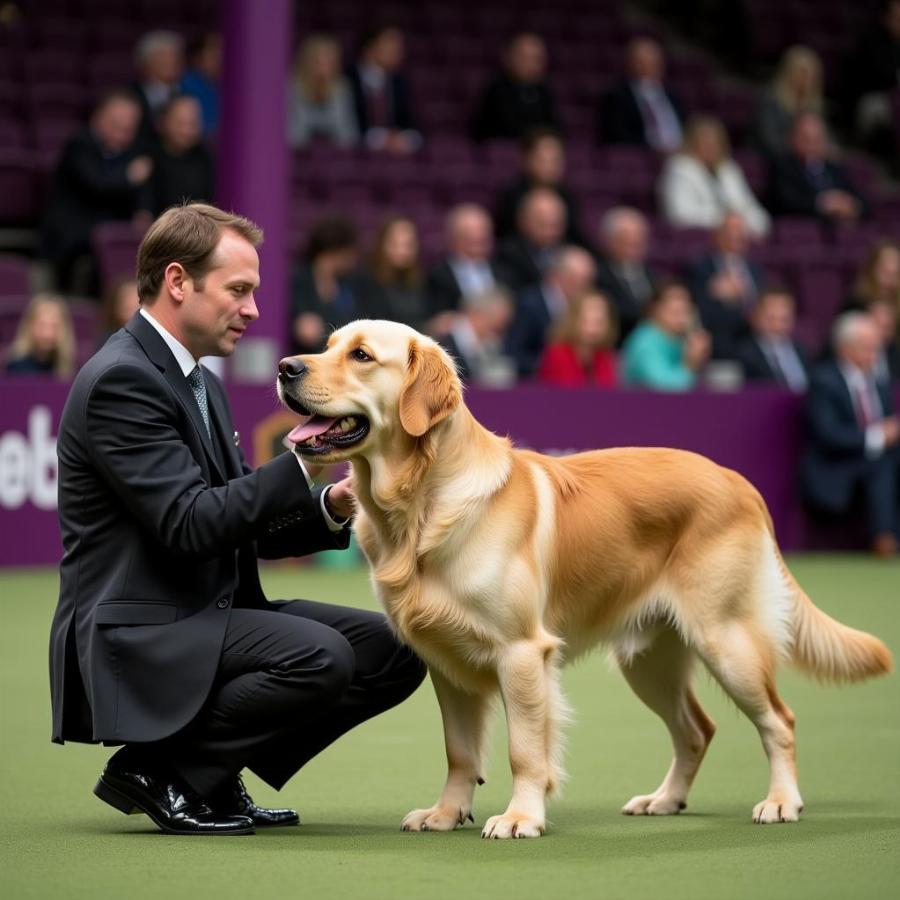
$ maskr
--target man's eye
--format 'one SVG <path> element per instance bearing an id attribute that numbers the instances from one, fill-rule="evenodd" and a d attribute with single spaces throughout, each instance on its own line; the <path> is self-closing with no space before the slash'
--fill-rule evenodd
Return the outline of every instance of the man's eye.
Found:
<path id="1" fill-rule="evenodd" d="M 357 348 L 350 352 L 352 353 L 349 355 L 354 359 L 358 361 L 363 362 L 372 361 L 373 358 L 368 354 L 361 348 Z"/>

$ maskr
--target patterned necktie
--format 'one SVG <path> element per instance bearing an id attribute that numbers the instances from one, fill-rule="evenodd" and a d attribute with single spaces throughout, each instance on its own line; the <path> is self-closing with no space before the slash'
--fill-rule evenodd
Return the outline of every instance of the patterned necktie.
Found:
<path id="1" fill-rule="evenodd" d="M 211 434 L 209 417 L 207 392 L 202 372 L 199 366 L 196 366 L 189 374 L 187 379 L 190 385 L 201 413 L 208 435 L 211 439 Z"/>

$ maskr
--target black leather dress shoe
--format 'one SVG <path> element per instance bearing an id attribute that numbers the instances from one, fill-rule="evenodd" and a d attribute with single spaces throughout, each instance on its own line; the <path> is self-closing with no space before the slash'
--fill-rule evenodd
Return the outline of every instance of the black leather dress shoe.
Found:
<path id="1" fill-rule="evenodd" d="M 246 815 L 226 815 L 212 810 L 203 799 L 170 773 L 154 772 L 134 762 L 128 754 L 121 751 L 110 760 L 93 790 L 96 796 L 125 814 L 144 812 L 164 833 L 176 835 L 245 835 L 254 833 L 253 821 Z"/>
<path id="2" fill-rule="evenodd" d="M 297 812 L 291 809 L 271 809 L 258 807 L 247 792 L 242 780 L 238 775 L 233 782 L 225 787 L 210 801 L 217 813 L 229 816 L 244 816 L 250 818 L 256 828 L 266 828 L 295 825 L 299 824 L 299 816 Z"/>

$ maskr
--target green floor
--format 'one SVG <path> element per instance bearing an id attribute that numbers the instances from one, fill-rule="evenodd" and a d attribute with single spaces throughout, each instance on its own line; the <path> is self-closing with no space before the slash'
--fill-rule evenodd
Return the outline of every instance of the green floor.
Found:
<path id="1" fill-rule="evenodd" d="M 277 798 L 301 810 L 302 827 L 231 839 L 166 838 L 154 832 L 145 817 L 124 817 L 94 798 L 90 790 L 107 754 L 101 747 L 50 745 L 45 643 L 57 589 L 54 571 L 30 571 L 0 576 L 0 785 L 0 895 L 6 900 L 25 898 L 271 898 L 455 898 L 504 897 L 703 898 L 881 898 L 900 895 L 900 683 L 897 676 L 849 688 L 822 687 L 788 671 L 781 678 L 782 693 L 798 715 L 799 765 L 806 812 L 800 825 L 753 826 L 749 810 L 764 795 L 766 770 L 755 732 L 703 675 L 699 693 L 720 726 L 684 815 L 657 819 L 622 817 L 617 809 L 633 794 L 654 789 L 670 759 L 667 738 L 660 723 L 633 698 L 599 652 L 567 673 L 564 681 L 577 718 L 569 733 L 568 767 L 571 777 L 563 797 L 551 806 L 549 834 L 539 841 L 484 842 L 473 825 L 449 835 L 400 833 L 398 825 L 405 811 L 432 802 L 443 777 L 443 753 L 436 704 L 428 683 L 406 704 L 349 735 L 302 771 Z M 818 604 L 846 622 L 872 631 L 900 652 L 900 565 L 846 558 L 793 559 L 793 569 Z M 264 574 L 270 597 L 303 595 L 369 606 L 372 602 L 364 572 L 274 568 Z M 476 821 L 503 810 L 510 783 L 499 722 L 485 785 L 476 795 Z M 275 801 L 274 793 L 249 779 L 258 801 Z"/>

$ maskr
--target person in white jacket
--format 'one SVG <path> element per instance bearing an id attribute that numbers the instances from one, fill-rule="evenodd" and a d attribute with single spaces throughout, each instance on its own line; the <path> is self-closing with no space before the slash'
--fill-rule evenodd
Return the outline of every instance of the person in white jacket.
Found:
<path id="1" fill-rule="evenodd" d="M 770 216 L 760 204 L 750 188 L 741 169 L 731 157 L 729 141 L 723 125 L 718 119 L 708 116 L 695 116 L 687 124 L 682 150 L 668 159 L 663 168 L 657 185 L 662 216 L 671 226 L 687 228 L 716 228 L 728 212 L 736 212 L 743 218 L 751 235 L 758 239 L 766 236 L 771 226 Z"/>

